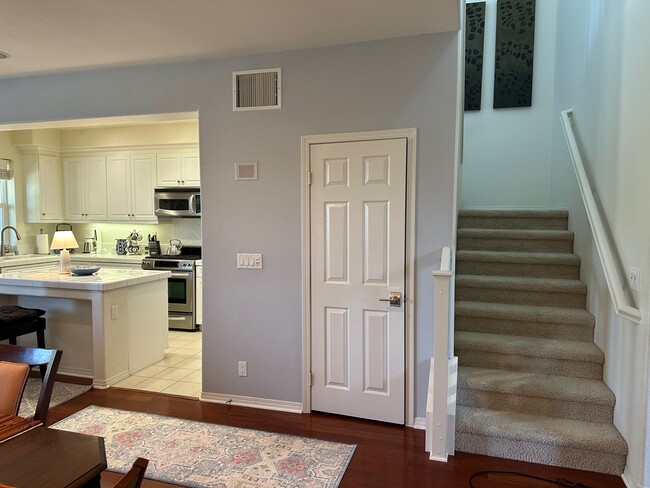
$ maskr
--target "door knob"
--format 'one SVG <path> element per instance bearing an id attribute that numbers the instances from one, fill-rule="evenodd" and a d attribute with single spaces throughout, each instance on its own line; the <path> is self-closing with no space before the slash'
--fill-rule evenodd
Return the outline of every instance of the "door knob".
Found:
<path id="1" fill-rule="evenodd" d="M 388 299 L 379 299 L 379 301 L 385 302 L 389 302 L 390 306 L 395 307 L 399 307 L 401 306 L 401 302 L 402 296 L 401 292 L 393 291 L 391 291 Z"/>

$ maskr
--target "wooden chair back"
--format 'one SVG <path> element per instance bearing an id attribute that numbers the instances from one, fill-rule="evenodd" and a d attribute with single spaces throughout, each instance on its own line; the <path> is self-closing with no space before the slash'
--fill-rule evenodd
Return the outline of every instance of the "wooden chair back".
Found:
<path id="1" fill-rule="evenodd" d="M 114 488 L 139 488 L 144 478 L 144 475 L 149 461 L 144 458 L 137 458 L 132 467 L 114 486 Z"/>
<path id="2" fill-rule="evenodd" d="M 35 348 L 14 345 L 0 344 L 0 361 L 28 364 L 30 367 L 37 366 L 45 366 L 45 374 L 43 375 L 42 384 L 34 416 L 34 419 L 41 422 L 45 425 L 55 380 L 62 354 L 62 350 L 55 350 Z"/>
<path id="3" fill-rule="evenodd" d="M 17 415 L 29 373 L 30 367 L 25 364 L 16 363 L 12 362 L 0 361 L 0 414 Z"/>

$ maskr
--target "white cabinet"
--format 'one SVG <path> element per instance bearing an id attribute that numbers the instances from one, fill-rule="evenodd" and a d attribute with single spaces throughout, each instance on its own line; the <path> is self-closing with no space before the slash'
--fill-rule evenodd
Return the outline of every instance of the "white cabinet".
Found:
<path id="1" fill-rule="evenodd" d="M 75 221 L 101 221 L 107 219 L 106 160 L 106 156 L 94 156 L 90 157 L 76 157 L 64 159 L 64 212 L 66 220 Z"/>
<path id="2" fill-rule="evenodd" d="M 62 172 L 59 158 L 54 155 L 41 154 L 29 150 L 29 153 L 23 153 L 22 159 L 25 176 L 25 220 L 30 223 L 37 222 L 61 221 L 63 216 L 62 207 Z"/>
<path id="3" fill-rule="evenodd" d="M 107 187 L 108 221 L 157 221 L 154 211 L 154 189 L 156 181 L 156 156 L 152 154 L 145 154 L 117 155 L 107 156 L 106 161 Z"/>
<path id="4" fill-rule="evenodd" d="M 157 154 L 157 186 L 166 187 L 200 187 L 200 168 L 199 155 L 196 153 L 174 153 L 170 154 Z"/>
<path id="5" fill-rule="evenodd" d="M 202 265 L 196 265 L 195 291 L 196 296 L 195 301 L 195 319 L 197 324 L 201 325 L 203 322 L 202 317 L 203 313 L 202 284 Z"/>

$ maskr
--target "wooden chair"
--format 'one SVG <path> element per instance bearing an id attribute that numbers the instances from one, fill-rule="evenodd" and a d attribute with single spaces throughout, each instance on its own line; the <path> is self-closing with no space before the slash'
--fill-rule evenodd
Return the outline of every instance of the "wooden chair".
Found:
<path id="1" fill-rule="evenodd" d="M 0 361 L 0 414 L 13 415 L 17 415 L 28 377 L 30 368 L 27 364 L 23 364 L 11 362 Z"/>
<path id="2" fill-rule="evenodd" d="M 35 308 L 28 308 L 12 305 L 4 305 L 0 307 L 0 340 L 9 340 L 10 345 L 17 345 L 17 337 L 32 333 L 36 333 L 37 347 L 45 349 L 45 337 L 44 332 L 46 328 L 46 319 L 42 317 L 47 311 Z M 41 378 L 44 378 L 45 372 L 45 367 L 40 367 Z"/>
<path id="3" fill-rule="evenodd" d="M 144 478 L 144 475 L 149 461 L 144 458 L 137 458 L 132 467 L 118 482 L 113 488 L 139 488 Z"/>
<path id="4" fill-rule="evenodd" d="M 39 421 L 45 425 L 55 380 L 62 354 L 62 350 L 52 350 L 19 346 L 15 345 L 0 344 L 0 361 L 28 364 L 30 367 L 37 366 L 44 366 L 45 370 L 34 416 L 34 419 Z"/>

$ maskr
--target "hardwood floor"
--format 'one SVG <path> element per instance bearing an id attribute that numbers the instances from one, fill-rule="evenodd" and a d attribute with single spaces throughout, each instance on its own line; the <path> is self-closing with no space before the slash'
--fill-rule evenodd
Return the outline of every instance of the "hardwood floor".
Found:
<path id="1" fill-rule="evenodd" d="M 626 484 L 618 477 L 461 453 L 451 456 L 448 463 L 431 462 L 424 450 L 424 431 L 381 423 L 318 413 L 301 415 L 207 403 L 180 397 L 113 388 L 108 390 L 92 390 L 50 410 L 48 417 L 48 425 L 92 404 L 114 408 L 152 413 L 226 425 L 277 432 L 358 445 L 340 485 L 341 488 L 360 487 L 433 487 L 468 488 L 471 475 L 482 470 L 514 471 L 551 479 L 562 478 L 589 488 L 624 488 Z M 546 487 L 552 484 L 505 475 L 492 475 L 474 480 L 474 488 L 519 487 Z M 115 473 L 103 472 L 101 488 L 112 487 L 121 476 Z M 157 488 L 174 486 L 146 479 L 142 486 L 146 488 Z"/>

